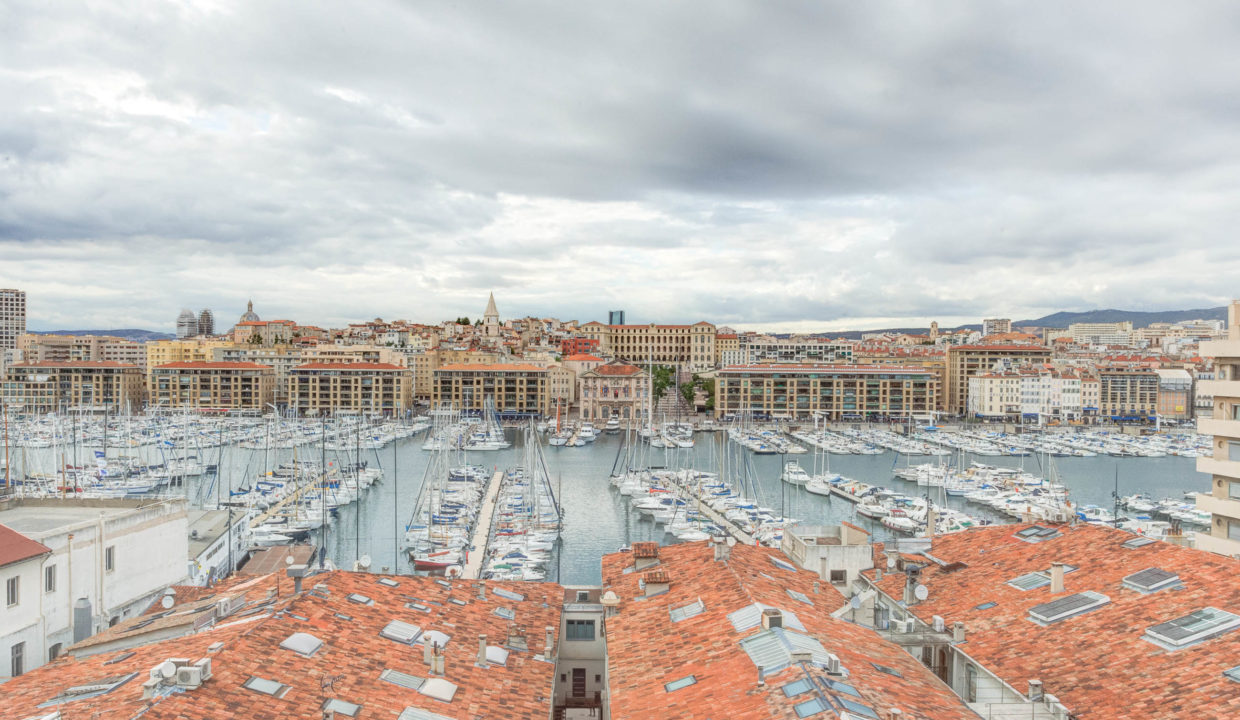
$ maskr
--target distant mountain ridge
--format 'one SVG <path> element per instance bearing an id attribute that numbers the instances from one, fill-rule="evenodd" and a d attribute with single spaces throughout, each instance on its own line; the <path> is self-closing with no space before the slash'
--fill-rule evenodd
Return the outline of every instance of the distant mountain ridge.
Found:
<path id="1" fill-rule="evenodd" d="M 31 334 L 44 335 L 92 335 L 117 337 L 140 342 L 174 339 L 175 335 L 171 333 L 164 333 L 140 329 L 129 329 L 93 330 L 68 330 L 30 331 Z"/>

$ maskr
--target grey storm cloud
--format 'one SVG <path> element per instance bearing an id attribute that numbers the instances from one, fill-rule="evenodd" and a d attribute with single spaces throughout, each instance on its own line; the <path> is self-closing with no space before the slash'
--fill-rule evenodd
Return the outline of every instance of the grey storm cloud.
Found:
<path id="1" fill-rule="evenodd" d="M 32 326 L 171 326 L 179 307 L 215 307 L 228 319 L 252 296 L 263 315 L 331 325 L 380 315 L 426 321 L 479 312 L 489 290 L 498 290 L 502 313 L 595 319 L 620 306 L 635 320 L 694 321 L 799 329 L 858 326 L 898 319 L 967 319 L 990 313 L 1018 317 L 1099 306 L 1150 309 L 1217 304 L 1236 294 L 1240 119 L 1240 7 L 1224 3 L 771 3 L 741 2 L 625 3 L 250 3 L 232 0 L 51 3 L 10 0 L 0 13 L 0 283 L 29 291 Z"/>

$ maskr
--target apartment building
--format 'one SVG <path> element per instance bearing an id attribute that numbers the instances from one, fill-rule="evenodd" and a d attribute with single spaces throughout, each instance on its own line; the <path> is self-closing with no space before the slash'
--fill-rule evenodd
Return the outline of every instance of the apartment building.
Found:
<path id="1" fill-rule="evenodd" d="M 464 347 L 441 346 L 408 357 L 408 362 L 414 373 L 414 397 L 430 401 L 435 393 L 434 372 L 444 365 L 464 364 L 471 365 L 495 364 L 500 362 L 500 354 L 490 350 L 481 350 Z"/>
<path id="2" fill-rule="evenodd" d="M 148 405 L 153 408 L 182 408 L 209 411 L 229 411 L 266 412 L 266 406 L 274 401 L 275 370 L 270 366 L 249 362 L 192 361 L 163 364 L 150 369 L 148 383 Z"/>
<path id="3" fill-rule="evenodd" d="M 745 351 L 744 364 L 761 364 L 765 363 L 786 364 L 830 364 L 851 362 L 853 357 L 853 343 L 816 338 L 781 338 L 765 336 L 748 337 L 739 347 Z"/>
<path id="4" fill-rule="evenodd" d="M 1110 323 L 1075 323 L 1063 330 L 1048 330 L 1045 338 L 1048 343 L 1059 338 L 1070 338 L 1074 343 L 1082 345 L 1114 345 L 1129 346 L 1138 335 L 1134 333 L 1133 324 L 1129 321 Z"/>
<path id="5" fill-rule="evenodd" d="M 1157 407 L 1157 413 L 1164 420 L 1185 421 L 1193 416 L 1195 395 L 1193 378 L 1187 369 L 1179 368 L 1166 368 L 1154 370 L 1159 380 Z"/>
<path id="6" fill-rule="evenodd" d="M 234 328 L 232 335 L 233 342 L 267 346 L 292 342 L 297 332 L 297 325 L 294 321 L 286 320 L 276 320 L 268 321 L 255 320 L 239 322 Z"/>
<path id="7" fill-rule="evenodd" d="M 716 361 L 716 326 L 703 321 L 692 325 L 607 325 L 597 322 L 588 323 L 580 327 L 580 333 L 583 337 L 598 341 L 598 353 L 631 362 L 676 365 L 693 372 L 701 372 L 714 368 Z"/>
<path id="8" fill-rule="evenodd" d="M 288 379 L 293 368 L 304 363 L 304 351 L 289 345 L 280 345 L 267 347 L 248 344 L 230 344 L 213 348 L 211 360 L 215 362 L 233 362 L 252 363 L 271 367 L 274 371 L 274 403 L 279 406 L 288 405 Z"/>
<path id="9" fill-rule="evenodd" d="M 412 373 L 408 368 L 390 363 L 366 362 L 315 362 L 297 366 L 290 371 L 287 394 L 289 406 L 302 416 L 315 416 L 342 413 L 361 413 L 397 416 L 405 412 L 412 402 Z"/>
<path id="10" fill-rule="evenodd" d="M 1099 414 L 1102 418 L 1120 422 L 1153 420 L 1158 404 L 1160 380 L 1154 370 L 1147 368 L 1122 368 L 1104 367 L 1097 370 L 1100 395 Z"/>
<path id="11" fill-rule="evenodd" d="M 1201 343 L 1201 355 L 1214 359 L 1214 379 L 1200 381 L 1201 392 L 1213 396 L 1212 417 L 1198 419 L 1198 432 L 1213 435 L 1213 456 L 1197 458 L 1197 470 L 1211 476 L 1211 492 L 1197 494 L 1196 503 L 1198 508 L 1213 515 L 1209 533 L 1196 533 L 1197 548 L 1240 558 L 1240 300 L 1232 302 L 1229 308 L 1229 323 L 1226 339 Z"/>
<path id="12" fill-rule="evenodd" d="M 716 417 L 750 414 L 780 418 L 806 418 L 816 415 L 834 420 L 863 419 L 886 417 L 927 416 L 935 409 L 939 389 L 937 377 L 931 372 L 917 367 L 842 365 L 749 365 L 724 368 L 716 373 Z"/>
<path id="13" fill-rule="evenodd" d="M 983 320 L 982 336 L 987 336 L 1010 333 L 1012 330 L 1012 323 L 1010 318 L 990 318 Z"/>
<path id="14" fill-rule="evenodd" d="M 434 407 L 445 407 L 450 404 L 458 410 L 480 412 L 484 410 L 487 398 L 491 398 L 498 413 L 511 416 L 545 415 L 549 412 L 551 399 L 548 369 L 526 364 L 452 364 L 443 366 L 434 371 L 434 391 L 432 399 Z"/>
<path id="15" fill-rule="evenodd" d="M 1016 370 L 981 374 L 969 378 L 968 412 L 970 416 L 985 418 L 1022 419 L 1039 423 L 1046 420 L 1077 421 L 1083 416 L 1081 378 L 1073 372 L 1039 367 L 1027 367 Z"/>
<path id="16" fill-rule="evenodd" d="M 178 340 L 153 341 L 145 344 L 146 355 L 145 366 L 148 371 L 152 368 L 173 363 L 196 362 L 210 362 L 218 360 L 215 355 L 216 350 L 235 347 L 231 340 L 222 340 L 199 338 Z"/>
<path id="17" fill-rule="evenodd" d="M 949 345 L 946 354 L 946 383 L 944 409 L 949 414 L 959 415 L 967 411 L 968 401 L 969 378 L 981 373 L 990 372 L 999 361 L 1009 366 L 1047 363 L 1051 358 L 1051 351 L 1046 347 L 1035 345 L 974 345 Z"/>
<path id="18" fill-rule="evenodd" d="M 25 292 L 17 289 L 0 289 L 0 351 L 17 348 L 17 338 L 26 333 L 26 322 L 27 312 Z"/>
<path id="19" fill-rule="evenodd" d="M 17 346 L 23 360 L 27 362 L 108 361 L 121 362 L 145 366 L 145 348 L 144 344 L 118 337 L 85 335 L 45 335 L 28 333 L 18 337 Z"/>
<path id="20" fill-rule="evenodd" d="M 4 401 L 9 408 L 31 413 L 45 413 L 66 410 L 93 412 L 125 410 L 140 411 L 143 405 L 144 375 L 141 366 L 126 363 L 99 361 L 67 361 L 20 363 L 9 366 L 2 386 Z"/>

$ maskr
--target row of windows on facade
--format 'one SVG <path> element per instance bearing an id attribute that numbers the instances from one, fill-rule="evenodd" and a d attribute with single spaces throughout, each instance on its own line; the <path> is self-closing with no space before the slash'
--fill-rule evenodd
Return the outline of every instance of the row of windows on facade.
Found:
<path id="1" fill-rule="evenodd" d="M 6 579 L 6 607 L 11 608 L 19 605 L 21 598 L 20 576 L 14 576 Z M 54 563 L 44 568 L 44 593 L 51 593 L 56 590 L 57 582 L 57 567 Z M 115 546 L 110 546 L 105 549 L 105 572 L 112 572 L 115 568 Z"/>

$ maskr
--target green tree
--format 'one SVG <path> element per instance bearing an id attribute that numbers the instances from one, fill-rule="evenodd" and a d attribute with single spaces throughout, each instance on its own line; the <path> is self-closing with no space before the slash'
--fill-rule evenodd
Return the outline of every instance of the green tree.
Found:
<path id="1" fill-rule="evenodd" d="M 705 407 L 708 412 L 713 412 L 715 408 L 715 394 L 716 390 L 714 378 L 711 378 L 699 381 L 700 385 L 707 394 Z"/>
<path id="2" fill-rule="evenodd" d="M 663 366 L 654 366 L 651 370 L 652 395 L 655 402 L 659 402 L 666 393 L 668 388 L 673 385 L 673 371 L 671 367 Z"/>
<path id="3" fill-rule="evenodd" d="M 695 395 L 695 383 L 691 382 L 680 386 L 680 392 L 686 403 L 687 403 L 692 407 Z"/>

